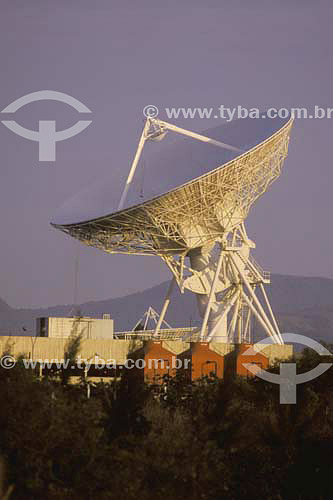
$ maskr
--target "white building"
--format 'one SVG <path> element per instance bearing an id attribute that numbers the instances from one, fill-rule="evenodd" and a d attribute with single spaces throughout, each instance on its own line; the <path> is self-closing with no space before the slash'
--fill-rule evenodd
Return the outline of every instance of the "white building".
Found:
<path id="1" fill-rule="evenodd" d="M 104 314 L 103 318 L 99 319 L 87 317 L 45 317 L 37 318 L 36 323 L 36 335 L 39 337 L 62 338 L 67 338 L 72 335 L 82 335 L 82 338 L 87 339 L 112 339 L 114 336 L 114 321 L 111 319 L 109 314 Z"/>

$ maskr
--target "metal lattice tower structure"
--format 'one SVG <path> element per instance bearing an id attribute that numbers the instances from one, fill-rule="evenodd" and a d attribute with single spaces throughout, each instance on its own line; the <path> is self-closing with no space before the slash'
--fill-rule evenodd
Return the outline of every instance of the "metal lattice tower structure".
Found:
<path id="1" fill-rule="evenodd" d="M 158 255 L 171 271 L 173 278 L 155 330 L 157 337 L 170 301 L 170 296 L 175 282 L 182 292 L 187 288 L 197 295 L 200 314 L 203 319 L 199 339 L 211 340 L 219 338 L 223 342 L 244 341 L 250 338 L 251 319 L 253 315 L 275 343 L 283 343 L 279 329 L 263 286 L 270 282 L 269 274 L 264 272 L 250 255 L 250 250 L 256 246 L 247 236 L 244 222 L 251 207 L 281 173 L 283 163 L 287 155 L 289 139 L 293 121 L 292 117 L 267 139 L 245 152 L 234 147 L 156 119 L 147 118 L 127 181 L 120 200 L 117 212 L 90 220 L 71 224 L 52 224 L 87 245 L 99 248 L 106 252 L 140 255 Z M 219 147 L 237 151 L 239 155 L 221 166 L 162 195 L 128 208 L 123 208 L 127 193 L 133 179 L 146 140 L 157 140 L 163 138 L 167 131 L 178 133 Z M 264 307 L 260 302 L 257 292 L 261 291 Z"/>

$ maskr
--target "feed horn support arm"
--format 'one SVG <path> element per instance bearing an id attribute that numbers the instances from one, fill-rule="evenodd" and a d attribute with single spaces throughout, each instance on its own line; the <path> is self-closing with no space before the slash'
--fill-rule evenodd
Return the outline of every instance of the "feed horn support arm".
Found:
<path id="1" fill-rule="evenodd" d="M 289 117 L 258 121 L 253 129 L 253 119 L 235 120 L 230 128 L 228 123 L 199 134 L 154 118 L 146 118 L 125 185 L 117 174 L 113 180 L 101 183 L 92 189 L 86 190 L 66 202 L 52 221 L 53 226 L 90 246 L 102 249 L 106 252 L 137 255 L 154 255 L 161 258 L 173 274 L 173 279 L 162 308 L 160 319 L 156 316 L 154 336 L 159 337 L 175 282 L 182 293 L 186 289 L 195 294 L 202 322 L 201 331 L 196 330 L 196 338 L 207 341 L 220 339 L 224 342 L 248 342 L 252 331 L 251 318 L 254 317 L 275 343 L 283 343 L 280 332 L 264 287 L 270 280 L 270 276 L 256 262 L 250 254 L 256 244 L 247 237 L 244 223 L 252 206 L 279 176 L 287 153 L 293 118 Z M 193 146 L 193 141 L 178 141 L 154 160 L 150 170 L 154 175 L 145 174 L 145 188 L 147 193 L 154 193 L 153 197 L 141 196 L 139 177 L 135 175 L 146 141 L 160 141 L 169 130 L 215 148 L 195 144 L 196 160 L 187 150 Z M 232 146 L 209 137 L 211 131 L 214 137 L 229 140 Z M 170 165 L 178 172 L 173 180 L 171 170 L 164 165 Z M 233 151 L 233 156 L 222 150 Z M 156 187 L 156 179 L 162 181 Z"/>
<path id="2" fill-rule="evenodd" d="M 238 148 L 210 138 L 197 133 L 193 132 L 187 130 L 157 119 L 147 118 L 139 142 L 137 150 L 126 181 L 125 187 L 122 193 L 118 208 L 119 212 L 124 206 L 129 188 L 132 181 L 139 161 L 144 147 L 145 141 L 156 136 L 156 131 L 160 131 L 161 134 L 168 130 L 181 134 L 194 139 L 235 152 L 242 153 L 244 152 Z M 151 126 L 155 127 L 154 131 L 150 133 Z"/>

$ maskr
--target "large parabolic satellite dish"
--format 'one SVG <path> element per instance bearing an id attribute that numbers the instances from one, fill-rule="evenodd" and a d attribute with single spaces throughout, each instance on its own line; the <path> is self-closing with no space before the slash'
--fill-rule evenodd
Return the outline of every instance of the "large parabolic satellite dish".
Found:
<path id="1" fill-rule="evenodd" d="M 227 342 L 250 340 L 252 315 L 277 344 L 283 342 L 263 285 L 269 282 L 269 275 L 263 271 L 250 255 L 250 249 L 256 246 L 247 236 L 244 223 L 251 206 L 280 174 L 283 162 L 287 154 L 292 118 L 270 118 L 264 113 L 258 118 L 239 119 L 197 134 L 157 119 L 147 118 L 130 172 L 125 183 L 123 169 L 115 169 L 113 175 L 76 195 L 62 206 L 51 222 L 52 225 L 85 243 L 111 253 L 122 253 L 160 256 L 173 274 L 173 279 L 155 331 L 157 337 L 168 305 L 173 284 L 177 283 L 181 291 L 188 289 L 197 294 L 200 313 L 203 319 L 199 339 L 210 340 L 214 338 Z M 180 134 L 184 137 L 173 144 L 164 145 L 166 132 Z M 148 151 L 148 159 L 141 157 L 146 142 L 154 143 L 155 155 Z M 261 290 L 265 305 L 261 304 L 256 292 L 257 288 Z"/>

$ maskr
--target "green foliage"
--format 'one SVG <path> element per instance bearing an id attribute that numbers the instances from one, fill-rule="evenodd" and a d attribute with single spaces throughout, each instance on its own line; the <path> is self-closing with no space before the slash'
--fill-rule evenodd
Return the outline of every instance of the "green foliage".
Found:
<path id="1" fill-rule="evenodd" d="M 64 386 L 69 383 L 70 377 L 72 373 L 72 367 L 75 367 L 78 355 L 80 351 L 83 335 L 83 331 L 80 333 L 78 333 L 80 318 L 77 318 L 73 323 L 72 330 L 65 347 L 64 358 L 65 363 L 61 371 L 61 379 Z"/>
<path id="2" fill-rule="evenodd" d="M 125 374 L 120 381 L 95 385 L 88 400 L 85 385 L 72 385 L 53 377 L 40 379 L 20 361 L 10 370 L 0 369 L 0 489 L 2 498 L 19 499 L 92 499 L 161 500 L 189 498 L 195 500 L 258 498 L 283 499 L 331 498 L 331 478 L 333 471 L 333 376 L 331 370 L 309 383 L 297 387 L 297 405 L 279 405 L 278 387 L 256 378 L 238 378 L 226 381 L 207 376 L 194 385 L 181 373 L 174 378 L 164 377 L 163 383 L 148 387 L 137 378 L 128 378 Z M 297 361 L 298 373 L 313 368 L 319 361 L 315 354 L 306 350 Z M 74 361 L 81 343 L 76 339 L 66 347 L 67 356 Z"/>

